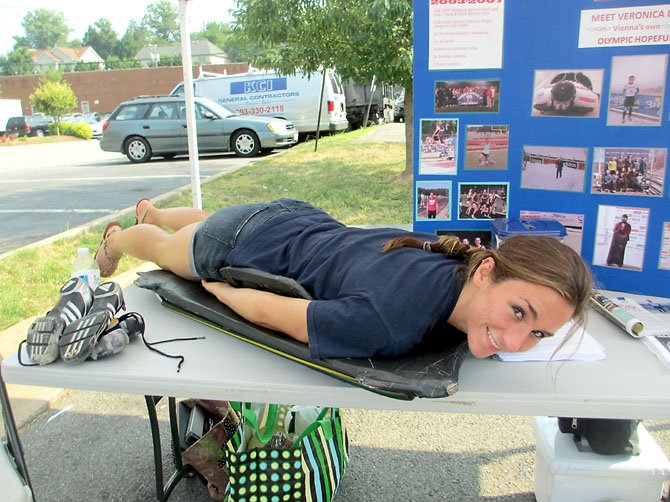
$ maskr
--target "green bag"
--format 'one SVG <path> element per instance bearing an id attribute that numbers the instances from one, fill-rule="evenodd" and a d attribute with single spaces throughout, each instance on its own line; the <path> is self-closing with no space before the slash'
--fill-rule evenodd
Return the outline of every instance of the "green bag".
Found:
<path id="1" fill-rule="evenodd" d="M 233 441 L 228 443 L 226 463 L 229 471 L 228 502 L 324 501 L 328 502 L 333 499 L 349 461 L 348 450 L 348 438 L 341 411 L 337 408 L 318 408 L 318 415 L 298 436 L 290 440 L 283 423 L 290 406 L 266 405 L 260 412 L 255 413 L 250 406 L 231 402 L 233 409 L 238 409 L 243 418 L 242 427 L 247 446 L 239 451 Z"/>

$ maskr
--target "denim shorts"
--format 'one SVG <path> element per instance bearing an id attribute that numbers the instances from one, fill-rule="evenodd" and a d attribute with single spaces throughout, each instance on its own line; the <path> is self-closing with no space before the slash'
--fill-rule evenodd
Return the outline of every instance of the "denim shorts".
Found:
<path id="1" fill-rule="evenodd" d="M 251 236 L 257 228 L 281 213 L 300 211 L 314 208 L 309 203 L 293 199 L 280 199 L 269 202 L 265 202 L 232 206 L 218 210 L 198 225 L 192 236 L 189 258 L 189 269 L 195 279 L 220 279 L 219 269 L 228 265 L 227 257 L 232 250 Z"/>

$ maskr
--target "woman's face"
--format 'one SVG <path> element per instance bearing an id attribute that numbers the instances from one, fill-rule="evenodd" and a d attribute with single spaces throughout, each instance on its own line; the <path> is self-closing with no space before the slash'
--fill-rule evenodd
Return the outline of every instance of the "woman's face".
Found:
<path id="1" fill-rule="evenodd" d="M 516 352 L 528 350 L 538 343 L 542 335 L 547 336 L 554 333 L 574 315 L 574 308 L 556 291 L 549 287 L 521 280 L 511 279 L 495 283 L 490 278 L 494 264 L 489 263 L 490 269 L 481 270 L 486 264 L 486 259 L 471 281 L 476 290 L 469 307 L 469 313 L 467 321 L 467 337 L 470 350 L 475 357 L 484 358 L 499 352 Z"/>

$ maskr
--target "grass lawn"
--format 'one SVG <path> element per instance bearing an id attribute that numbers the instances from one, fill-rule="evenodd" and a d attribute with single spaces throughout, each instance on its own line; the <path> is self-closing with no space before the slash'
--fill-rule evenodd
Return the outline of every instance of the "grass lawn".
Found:
<path id="1" fill-rule="evenodd" d="M 239 171 L 219 177 L 202 185 L 203 209 L 211 211 L 227 205 L 289 197 L 302 199 L 322 208 L 344 223 L 351 225 L 376 224 L 407 224 L 412 222 L 412 176 L 404 173 L 405 145 L 401 143 L 372 143 L 359 140 L 369 129 L 319 139 L 318 152 L 314 152 L 314 142 L 303 143 L 280 155 L 271 156 Z M 43 313 L 54 306 L 58 298 L 58 291 L 69 276 L 71 264 L 79 247 L 88 247 L 94 254 L 99 244 L 103 226 L 88 230 L 76 236 L 45 246 L 19 249 L 0 261 L 0 282 L 2 289 L 0 308 L 0 331 L 26 318 Z M 160 206 L 173 207 L 191 204 L 191 191 L 186 190 L 161 202 Z M 118 274 L 141 263 L 125 256 L 121 261 Z M 134 216 L 120 217 L 112 215 L 109 219 L 119 219 L 124 227 L 133 224 Z"/>

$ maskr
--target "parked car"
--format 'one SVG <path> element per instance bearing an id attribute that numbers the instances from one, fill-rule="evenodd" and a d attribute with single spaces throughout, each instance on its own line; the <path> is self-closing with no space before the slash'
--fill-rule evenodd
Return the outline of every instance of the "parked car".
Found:
<path id="1" fill-rule="evenodd" d="M 5 130 L 5 134 L 8 135 L 12 134 L 16 136 L 39 136 L 41 137 L 49 134 L 49 129 L 50 117 L 40 116 L 25 116 L 11 117 L 7 122 Z"/>
<path id="2" fill-rule="evenodd" d="M 87 124 L 91 128 L 92 134 L 92 138 L 99 139 L 102 137 L 103 131 L 103 126 L 106 120 L 99 118 L 94 117 L 96 116 L 90 116 L 84 119 L 83 123 Z"/>
<path id="3" fill-rule="evenodd" d="M 187 129 L 184 97 L 180 95 L 170 96 L 142 96 L 122 102 L 113 112 L 103 126 L 103 136 L 100 143 L 102 150 L 124 153 L 133 164 L 145 162 L 155 155 L 169 158 L 188 152 Z M 238 115 L 228 108 L 204 97 L 195 97 L 194 101 L 197 126 L 199 152 L 217 152 L 234 151 L 238 156 L 251 157 L 276 148 L 285 148 L 297 142 L 298 132 L 291 122 L 281 119 L 248 115 Z"/>
<path id="4" fill-rule="evenodd" d="M 83 116 L 82 114 L 77 112 L 78 113 L 69 114 L 61 117 L 60 122 L 73 124 L 76 123 L 81 123 L 83 120 Z"/>

